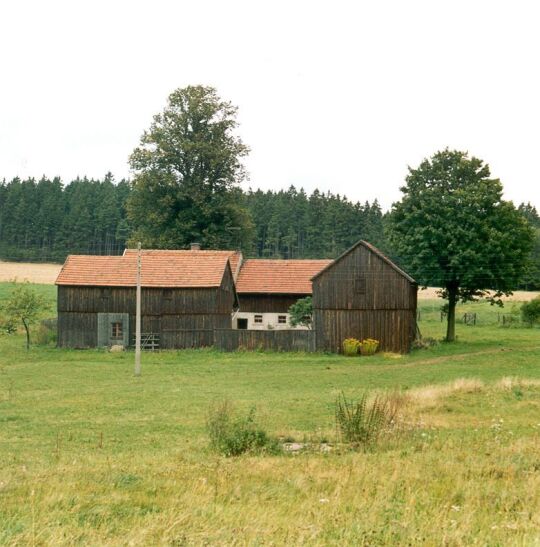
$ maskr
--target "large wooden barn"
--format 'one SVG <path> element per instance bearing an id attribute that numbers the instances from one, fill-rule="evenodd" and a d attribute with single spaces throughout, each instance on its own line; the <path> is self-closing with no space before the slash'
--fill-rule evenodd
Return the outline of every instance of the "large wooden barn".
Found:
<path id="1" fill-rule="evenodd" d="M 142 251 L 142 302 L 141 307 L 143 339 L 157 342 L 161 348 L 199 347 L 213 344 L 213 329 L 230 328 L 232 311 L 238 307 L 234 278 L 240 263 L 240 254 L 228 251 Z M 137 251 L 126 251 L 123 256 L 69 256 L 57 278 L 58 292 L 58 345 L 62 347 L 83 348 L 115 345 L 132 346 L 135 330 Z"/>
<path id="2" fill-rule="evenodd" d="M 259 347 L 304 347 L 309 350 L 340 352 L 344 338 L 376 338 L 384 351 L 409 352 L 416 333 L 416 301 L 417 283 L 368 242 L 361 241 L 335 260 L 243 260 L 240 252 L 203 250 L 196 246 L 190 250 L 142 250 L 142 323 L 143 347 L 146 340 L 152 348 L 178 348 L 211 346 L 230 348 L 239 345 Z M 135 331 L 137 251 L 127 249 L 123 256 L 69 256 L 58 277 L 58 346 L 63 347 L 84 348 L 116 345 L 133 346 Z M 298 299 L 313 294 L 313 333 L 291 332 L 288 310 Z M 238 329 L 252 331 L 239 334 Z"/>
<path id="3" fill-rule="evenodd" d="M 276 329 L 280 330 L 291 329 L 288 310 L 297 300 L 312 295 L 312 285 L 311 278 L 322 269 L 332 262 L 331 260 L 293 260 L 271 259 L 248 259 L 243 262 L 240 271 L 236 284 L 240 305 L 233 319 L 233 328 L 244 329 Z"/>
<path id="4" fill-rule="evenodd" d="M 416 333 L 417 283 L 377 249 L 365 241 L 360 241 L 332 262 L 313 277 L 313 304 L 314 312 L 313 323 L 316 335 L 316 346 L 318 350 L 337 352 L 341 351 L 343 340 L 349 337 L 360 339 L 371 338 L 379 340 L 381 349 L 394 352 L 409 352 Z"/>

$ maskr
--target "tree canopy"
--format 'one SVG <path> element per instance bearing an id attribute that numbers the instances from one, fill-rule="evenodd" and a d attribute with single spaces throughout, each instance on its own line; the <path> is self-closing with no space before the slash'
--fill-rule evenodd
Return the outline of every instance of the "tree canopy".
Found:
<path id="1" fill-rule="evenodd" d="M 502 199 L 502 186 L 500 180 L 491 178 L 489 166 L 482 161 L 463 152 L 445 149 L 424 160 L 417 169 L 409 168 L 406 185 L 401 188 L 403 195 L 402 201 L 394 204 L 388 219 L 389 237 L 394 250 L 406 266 L 421 284 L 441 287 L 441 297 L 448 299 L 447 341 L 453 341 L 455 337 L 455 307 L 457 302 L 487 297 L 494 303 L 500 303 L 500 296 L 511 293 L 525 273 L 532 246 L 533 234 L 523 215 L 509 202 Z"/>
<path id="2" fill-rule="evenodd" d="M 196 240 L 208 248 L 230 248 L 251 241 L 252 223 L 248 211 L 243 205 L 243 195 L 237 187 L 246 175 L 241 159 L 248 154 L 249 149 L 234 132 L 238 125 L 236 119 L 237 109 L 230 102 L 222 101 L 213 87 L 189 86 L 172 92 L 163 112 L 155 116 L 149 130 L 143 133 L 140 144 L 131 155 L 130 164 L 135 173 L 132 192 L 128 201 L 128 216 L 134 228 L 132 240 L 141 240 L 145 246 L 161 248 L 181 248 Z"/>

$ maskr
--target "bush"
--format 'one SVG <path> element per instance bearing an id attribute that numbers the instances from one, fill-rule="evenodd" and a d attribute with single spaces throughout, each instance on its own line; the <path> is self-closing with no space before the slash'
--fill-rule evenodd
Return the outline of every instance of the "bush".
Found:
<path id="1" fill-rule="evenodd" d="M 358 354 L 361 345 L 360 341 L 354 338 L 348 338 L 343 341 L 343 349 L 344 355 L 349 356 L 354 356 Z"/>
<path id="2" fill-rule="evenodd" d="M 255 422 L 255 408 L 251 408 L 246 417 L 237 416 L 230 402 L 224 401 L 210 410 L 207 420 L 207 429 L 210 439 L 210 444 L 212 449 L 226 456 L 236 456 L 247 452 L 258 453 L 264 452 L 269 453 L 277 453 L 279 446 L 277 440 L 273 439 Z"/>
<path id="3" fill-rule="evenodd" d="M 367 356 L 375 354 L 377 352 L 379 345 L 379 341 L 374 339 L 369 338 L 363 340 L 360 346 L 360 354 Z"/>
<path id="4" fill-rule="evenodd" d="M 403 399 L 387 396 L 377 396 L 369 403 L 367 392 L 356 402 L 348 401 L 343 393 L 337 398 L 335 405 L 336 428 L 343 441 L 350 443 L 356 447 L 361 446 L 366 447 L 376 441 L 384 430 L 392 426 L 395 422 L 400 403 Z"/>
<path id="5" fill-rule="evenodd" d="M 540 322 L 540 297 L 537 298 L 525 303 L 521 306 L 521 312 L 522 320 L 532 326 L 534 324 Z"/>
<path id="6" fill-rule="evenodd" d="M 56 319 L 46 319 L 41 322 L 37 330 L 36 335 L 36 341 L 38 345 L 56 346 L 57 340 L 57 323 Z"/>

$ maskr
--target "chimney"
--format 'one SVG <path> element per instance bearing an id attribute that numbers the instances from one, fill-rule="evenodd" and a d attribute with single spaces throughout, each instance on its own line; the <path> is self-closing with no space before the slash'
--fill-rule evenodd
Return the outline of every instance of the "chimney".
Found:
<path id="1" fill-rule="evenodd" d="M 201 250 L 201 246 L 200 243 L 194 242 L 192 242 L 190 246 L 191 251 L 199 251 Z"/>

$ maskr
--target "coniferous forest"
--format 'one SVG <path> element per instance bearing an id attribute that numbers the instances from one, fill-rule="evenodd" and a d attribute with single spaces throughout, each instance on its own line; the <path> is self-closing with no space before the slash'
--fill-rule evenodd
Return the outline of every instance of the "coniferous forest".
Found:
<path id="1" fill-rule="evenodd" d="M 23 180 L 16 178 L 8 182 L 0 183 L 0 260 L 18 260 L 63 262 L 68 254 L 121 254 L 129 236 L 129 230 L 126 218 L 125 204 L 130 191 L 130 184 L 123 180 L 115 184 L 111 174 L 107 174 L 102 180 L 77 179 L 64 186 L 59 178 L 49 179 L 45 177 L 38 181 L 33 179 Z"/>
<path id="2" fill-rule="evenodd" d="M 64 185 L 59 178 L 21 179 L 0 182 L 0 259 L 16 261 L 63 262 L 68 254 L 121 254 L 130 241 L 132 231 L 127 209 L 127 201 L 132 191 L 132 184 L 127 180 L 116 181 L 109 172 L 102 180 L 79 178 Z M 384 235 L 384 214 L 378 202 L 352 202 L 344 196 L 316 190 L 309 194 L 292 186 L 287 190 L 272 191 L 250 190 L 239 195 L 252 223 L 250 243 L 242 245 L 245 256 L 272 258 L 334 258 L 359 239 L 367 240 L 399 260 L 393 253 Z M 520 287 L 534 290 L 540 289 L 540 218 L 535 208 L 529 204 L 521 204 L 519 208 L 537 233 L 537 242 L 533 251 L 531 269 Z"/>
<path id="3" fill-rule="evenodd" d="M 59 179 L 21 180 L 17 178 L 0 184 L 0 258 L 6 260 L 52 261 L 62 262 L 68 254 L 121 254 L 130 240 L 130 226 L 125 205 L 131 191 L 130 183 L 124 180 L 116 183 L 110 173 L 101 180 L 81 178 L 64 185 Z M 360 238 L 366 239 L 384 248 L 382 220 L 383 214 L 378 203 L 354 203 L 342 196 L 316 191 L 309 195 L 292 187 L 285 191 L 247 191 L 240 196 L 253 224 L 251 243 L 243 249 L 246 255 L 271 258 L 307 258 L 334 257 Z"/>

